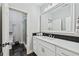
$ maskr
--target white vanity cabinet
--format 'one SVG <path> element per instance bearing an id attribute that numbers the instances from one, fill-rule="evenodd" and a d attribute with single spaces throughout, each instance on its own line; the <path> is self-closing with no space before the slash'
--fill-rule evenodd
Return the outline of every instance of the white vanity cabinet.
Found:
<path id="1" fill-rule="evenodd" d="M 39 56 L 55 56 L 55 45 L 49 43 L 39 39 L 40 38 L 33 38 L 33 51 Z"/>
<path id="2" fill-rule="evenodd" d="M 36 37 L 33 37 L 33 50 L 38 56 L 79 56 L 79 50 L 77 49 L 77 51 L 76 50 L 74 50 L 74 47 L 72 47 L 72 46 L 75 46 L 75 43 L 72 44 L 72 42 L 69 42 L 69 44 L 67 44 L 68 41 L 63 41 L 64 40 L 58 39 L 57 41 L 55 38 L 51 41 L 51 39 L 46 39 L 46 38 L 45 39 L 44 38 L 41 38 L 37 36 Z M 77 46 L 75 48 L 78 48 L 79 46 Z M 60 43 L 65 42 L 63 44 Z M 71 46 L 71 44 L 73 45 Z M 74 51 L 76 51 L 75 53 Z M 73 52 L 72 49 L 73 49 Z M 48 41 L 47 40 L 48 40 Z M 56 41 L 55 40 L 56 40 Z M 58 41 L 58 42 L 57 42 Z M 68 46 L 69 45 L 69 46 Z M 78 52 L 77 52 L 78 51 Z"/>
<path id="3" fill-rule="evenodd" d="M 49 43 L 45 41 L 38 39 L 39 46 L 39 50 L 43 57 L 44 56 L 55 56 L 55 45 Z"/>
<path id="4" fill-rule="evenodd" d="M 65 49 L 58 47 L 56 47 L 56 56 L 79 56 L 79 54 L 75 53 Z"/>

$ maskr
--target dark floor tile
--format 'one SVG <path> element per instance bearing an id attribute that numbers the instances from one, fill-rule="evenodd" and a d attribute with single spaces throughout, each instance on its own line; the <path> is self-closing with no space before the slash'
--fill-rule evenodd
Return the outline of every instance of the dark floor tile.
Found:
<path id="1" fill-rule="evenodd" d="M 19 44 L 12 46 L 12 49 L 10 51 L 10 56 L 23 56 L 27 55 L 26 52 L 27 54 L 27 50 L 23 44 L 21 44 L 17 45 Z"/>
<path id="2" fill-rule="evenodd" d="M 34 52 L 33 53 L 26 55 L 29 56 L 37 56 Z"/>
<path id="3" fill-rule="evenodd" d="M 10 51 L 10 56 L 36 56 L 36 54 L 34 52 L 30 54 L 27 55 L 27 50 L 24 45 L 25 44 L 21 44 L 17 43 L 16 45 L 13 45 L 11 50 Z"/>

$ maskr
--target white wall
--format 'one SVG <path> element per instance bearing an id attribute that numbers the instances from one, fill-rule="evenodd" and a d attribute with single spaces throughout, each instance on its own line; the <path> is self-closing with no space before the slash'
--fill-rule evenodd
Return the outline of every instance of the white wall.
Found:
<path id="1" fill-rule="evenodd" d="M 40 26 L 39 28 L 40 25 L 40 17 L 39 19 L 40 12 L 40 8 L 37 6 L 33 5 L 33 2 L 32 4 L 18 3 L 19 4 L 15 3 L 17 4 L 9 4 L 9 6 L 14 8 L 22 10 L 26 12 L 27 12 L 27 54 L 28 54 L 33 51 L 31 50 L 33 49 L 32 46 L 32 33 L 36 32 L 40 32 L 39 31 Z"/>
<path id="2" fill-rule="evenodd" d="M 2 37 L 1 39 L 2 35 L 1 33 L 2 31 L 2 8 L 0 4 L 0 43 L 1 45 Z"/>
<path id="3" fill-rule="evenodd" d="M 8 42 L 9 42 L 9 13 L 8 4 L 2 4 L 2 44 L 4 44 Z M 8 56 L 9 54 L 9 45 L 8 45 L 4 47 L 2 47 L 3 54 L 4 56 Z"/>
<path id="4" fill-rule="evenodd" d="M 2 8 L 0 3 L 0 44 L 2 44 Z M 0 47 L 0 52 L 2 50 Z"/>

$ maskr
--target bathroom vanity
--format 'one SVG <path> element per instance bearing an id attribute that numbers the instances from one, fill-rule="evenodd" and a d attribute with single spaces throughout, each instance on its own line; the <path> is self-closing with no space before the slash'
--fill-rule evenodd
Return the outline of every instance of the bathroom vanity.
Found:
<path id="1" fill-rule="evenodd" d="M 56 34 L 55 37 L 48 37 L 48 35 L 46 36 L 41 35 L 41 36 L 39 35 L 33 36 L 33 51 L 39 56 L 79 56 L 79 4 L 75 3 L 61 3 L 57 4 L 53 5 L 55 4 L 49 4 L 47 5 L 45 6 L 45 5 L 41 7 L 40 23 L 40 33 L 43 33 Z M 48 6 L 47 7 L 46 9 L 46 6 Z"/>
<path id="2" fill-rule="evenodd" d="M 79 43 L 74 42 L 60 39 L 56 38 L 54 38 L 43 36 L 33 36 L 33 51 L 39 56 L 79 56 Z"/>

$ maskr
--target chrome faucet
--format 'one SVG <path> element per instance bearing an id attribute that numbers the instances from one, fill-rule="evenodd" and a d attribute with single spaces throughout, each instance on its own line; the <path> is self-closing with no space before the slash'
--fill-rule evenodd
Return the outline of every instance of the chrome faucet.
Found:
<path id="1" fill-rule="evenodd" d="M 52 37 L 52 34 L 50 34 L 49 37 Z"/>
<path id="2" fill-rule="evenodd" d="M 52 37 L 55 38 L 55 35 Z"/>

